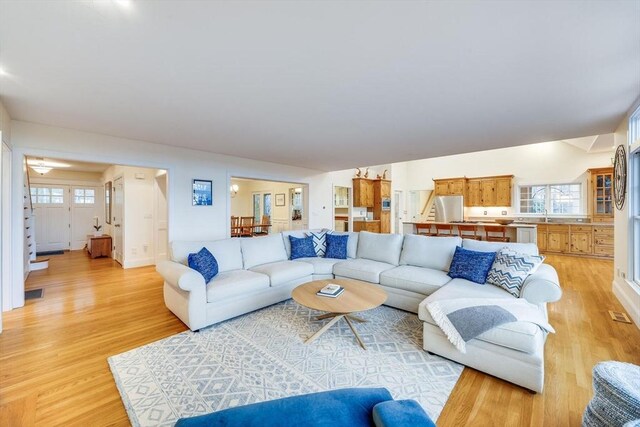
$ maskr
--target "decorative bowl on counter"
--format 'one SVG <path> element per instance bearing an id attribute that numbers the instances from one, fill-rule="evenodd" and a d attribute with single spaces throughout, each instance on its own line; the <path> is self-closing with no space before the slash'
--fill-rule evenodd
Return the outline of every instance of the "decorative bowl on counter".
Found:
<path id="1" fill-rule="evenodd" d="M 514 222 L 514 219 L 495 219 L 494 221 L 499 224 L 504 225 L 508 225 Z"/>

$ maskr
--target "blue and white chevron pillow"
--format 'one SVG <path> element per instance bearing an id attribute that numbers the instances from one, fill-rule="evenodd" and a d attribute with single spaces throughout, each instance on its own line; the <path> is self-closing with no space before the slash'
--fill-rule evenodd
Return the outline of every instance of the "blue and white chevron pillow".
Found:
<path id="1" fill-rule="evenodd" d="M 534 272 L 544 260 L 544 256 L 523 254 L 504 248 L 497 252 L 496 257 L 487 277 L 487 283 L 500 287 L 504 289 L 515 297 L 519 298 L 524 282 L 528 276 Z"/>
<path id="2" fill-rule="evenodd" d="M 318 257 L 325 257 L 326 249 L 326 233 L 328 233 L 325 230 L 317 232 L 309 232 L 307 235 L 313 238 L 314 249 Z"/>

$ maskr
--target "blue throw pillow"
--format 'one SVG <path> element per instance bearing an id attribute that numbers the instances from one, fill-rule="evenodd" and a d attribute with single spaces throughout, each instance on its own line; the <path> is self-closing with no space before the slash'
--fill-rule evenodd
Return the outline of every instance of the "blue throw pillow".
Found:
<path id="1" fill-rule="evenodd" d="M 312 236 L 301 238 L 297 238 L 290 235 L 289 237 L 291 246 L 291 259 L 294 260 L 299 258 L 316 257 L 317 255 L 314 248 L 314 244 Z"/>
<path id="2" fill-rule="evenodd" d="M 328 233 L 326 235 L 326 245 L 325 258 L 343 259 L 347 259 L 347 247 L 349 235 L 335 235 Z"/>
<path id="3" fill-rule="evenodd" d="M 192 253 L 188 255 L 188 263 L 189 267 L 199 272 L 204 278 L 206 283 L 207 283 L 218 274 L 218 264 L 216 258 L 204 247 L 197 253 Z"/>
<path id="4" fill-rule="evenodd" d="M 486 283 L 487 276 L 492 266 L 496 256 L 495 252 L 481 252 L 468 250 L 458 246 L 455 251 L 448 274 L 452 278 L 461 278 L 472 281 L 476 283 L 482 284 Z"/>

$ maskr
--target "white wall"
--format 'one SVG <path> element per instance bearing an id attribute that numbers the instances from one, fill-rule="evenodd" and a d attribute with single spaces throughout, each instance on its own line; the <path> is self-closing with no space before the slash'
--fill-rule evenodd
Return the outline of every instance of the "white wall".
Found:
<path id="1" fill-rule="evenodd" d="M 18 121 L 12 121 L 13 160 L 12 193 L 20 195 L 23 183 L 20 162 L 24 155 L 61 158 L 73 160 L 120 164 L 169 170 L 169 240 L 182 239 L 215 239 L 227 237 L 229 233 L 230 211 L 229 194 L 230 176 L 237 176 L 276 181 L 305 183 L 309 185 L 309 227 L 314 228 L 332 227 L 332 182 L 330 174 L 308 169 L 257 161 L 97 134 Z M 212 207 L 192 206 L 191 191 L 192 178 L 213 179 L 214 202 Z M 12 307 L 24 306 L 23 283 L 23 264 L 14 261 Z M 12 202 L 14 218 L 12 227 L 14 240 L 13 251 L 22 253 L 22 225 L 19 220 L 22 208 L 19 200 Z"/>
<path id="2" fill-rule="evenodd" d="M 630 207 L 631 191 L 634 185 L 629 176 L 628 181 L 627 200 L 622 210 L 615 210 L 614 225 L 615 236 L 614 259 L 614 270 L 613 291 L 616 296 L 629 314 L 633 319 L 636 325 L 640 328 L 640 291 L 632 282 L 632 270 L 631 259 L 632 253 L 630 249 L 632 228 L 630 214 Z M 614 135 L 616 146 L 621 145 L 625 146 L 628 157 L 631 150 L 630 150 L 628 138 L 628 116 L 619 126 Z M 629 116 L 640 104 L 640 99 L 630 111 Z"/>
<path id="3" fill-rule="evenodd" d="M 406 162 L 406 182 L 405 193 L 412 190 L 434 190 L 433 179 L 461 177 L 477 177 L 497 175 L 515 175 L 514 182 L 513 206 L 507 210 L 509 216 L 517 214 L 517 207 L 516 189 L 518 185 L 579 182 L 583 184 L 584 215 L 587 211 L 587 169 L 591 168 L 611 166 L 612 152 L 596 153 L 588 153 L 569 144 L 559 141 L 550 142 L 443 157 Z M 469 208 L 467 212 L 468 216 L 482 216 L 485 209 L 489 211 L 487 216 L 499 216 L 505 208 Z"/>
<path id="4" fill-rule="evenodd" d="M 12 147 L 11 142 L 11 126 L 12 122 L 11 118 L 8 113 L 1 101 L 0 102 L 0 128 L 1 140 L 7 144 L 10 148 Z"/>
<path id="5" fill-rule="evenodd" d="M 0 334 L 2 331 L 2 312 L 11 308 L 12 278 L 12 259 L 13 255 L 12 251 L 11 214 L 11 191 L 7 191 L 11 188 L 11 119 L 0 99 Z M 19 253 L 22 260 L 22 253 Z M 6 147 L 1 144 L 6 144 Z"/>

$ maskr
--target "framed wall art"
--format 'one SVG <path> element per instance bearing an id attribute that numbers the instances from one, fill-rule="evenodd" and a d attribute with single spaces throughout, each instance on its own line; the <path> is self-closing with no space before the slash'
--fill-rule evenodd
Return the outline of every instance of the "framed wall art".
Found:
<path id="1" fill-rule="evenodd" d="M 275 206 L 285 206 L 286 202 L 286 195 L 285 193 L 275 194 Z"/>
<path id="2" fill-rule="evenodd" d="M 212 190 L 212 181 L 210 180 L 193 179 L 192 184 L 192 202 L 193 206 L 212 206 L 213 201 Z"/>

